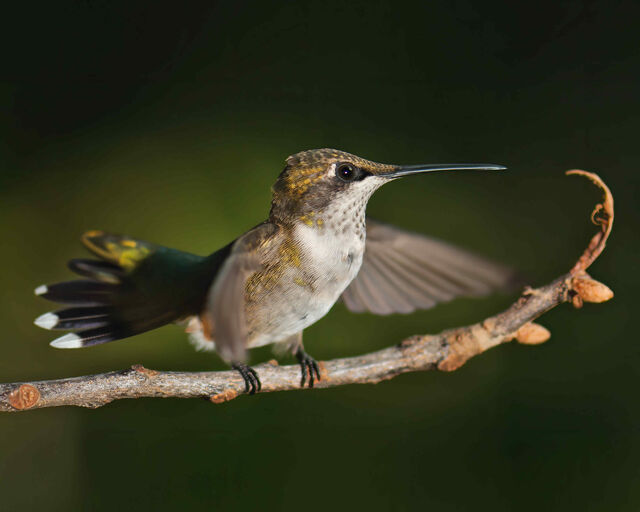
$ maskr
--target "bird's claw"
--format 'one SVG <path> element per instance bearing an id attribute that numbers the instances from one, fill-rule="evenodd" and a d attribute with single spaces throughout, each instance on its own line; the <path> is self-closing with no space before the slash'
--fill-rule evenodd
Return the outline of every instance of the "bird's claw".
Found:
<path id="1" fill-rule="evenodd" d="M 261 390 L 262 385 L 257 373 L 254 369 L 249 366 L 245 364 L 233 364 L 232 367 L 235 370 L 239 372 L 243 379 L 245 384 L 245 392 L 252 395 Z"/>
<path id="2" fill-rule="evenodd" d="M 313 388 L 315 382 L 321 380 L 320 370 L 317 361 L 302 349 L 298 349 L 295 354 L 301 368 L 301 387 L 305 387 L 305 383 L 307 382 L 307 374 L 308 376 L 308 387 Z"/>

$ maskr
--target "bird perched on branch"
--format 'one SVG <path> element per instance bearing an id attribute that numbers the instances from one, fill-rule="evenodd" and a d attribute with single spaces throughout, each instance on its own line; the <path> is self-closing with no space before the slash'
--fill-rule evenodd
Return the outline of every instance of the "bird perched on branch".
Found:
<path id="1" fill-rule="evenodd" d="M 302 370 L 301 387 L 321 379 L 317 362 L 303 350 L 302 331 L 323 317 L 340 298 L 352 312 L 369 312 L 382 315 L 425 309 L 460 296 L 478 296 L 509 286 L 515 274 L 509 269 L 435 239 L 402 230 L 365 218 L 366 205 L 373 192 L 384 184 L 404 176 L 435 171 L 458 170 L 501 170 L 505 167 L 491 164 L 460 164 L 404 166 L 379 164 L 336 149 L 320 149 L 301 152 L 289 157 L 273 188 L 269 218 L 206 258 L 124 236 L 93 230 L 82 235 L 83 244 L 99 259 L 72 259 L 68 268 L 86 279 L 39 286 L 35 294 L 68 307 L 36 318 L 35 324 L 45 329 L 75 330 L 51 342 L 55 348 L 82 348 L 122 339 L 178 321 L 187 321 L 191 339 L 198 348 L 214 350 L 244 377 L 247 392 L 254 393 L 262 387 L 256 371 L 246 364 L 246 349 L 272 344 L 293 352 Z"/>

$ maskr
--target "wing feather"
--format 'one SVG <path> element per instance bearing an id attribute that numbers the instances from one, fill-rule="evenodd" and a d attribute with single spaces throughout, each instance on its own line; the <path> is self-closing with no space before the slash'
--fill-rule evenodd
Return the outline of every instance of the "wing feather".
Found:
<path id="1" fill-rule="evenodd" d="M 386 263 L 379 255 L 374 252 L 369 258 L 367 262 L 371 264 L 373 270 L 375 270 L 375 274 L 371 273 L 371 277 L 374 281 L 381 293 L 387 297 L 396 305 L 398 312 L 409 313 L 415 309 L 412 302 L 419 299 L 419 294 L 415 294 L 413 298 L 410 295 L 411 291 L 406 288 L 398 287 L 395 283 L 393 278 L 395 277 L 392 272 L 385 272 Z M 387 312 L 378 314 L 389 314 L 394 312 L 387 303 Z"/>
<path id="2" fill-rule="evenodd" d="M 216 345 L 216 349 L 222 358 L 233 363 L 243 362 L 246 358 L 246 349 L 249 330 L 246 317 L 245 306 L 245 293 L 247 280 L 257 271 L 263 267 L 259 255 L 259 246 L 278 229 L 274 224 L 266 223 L 260 225 L 239 238 L 234 244 L 230 254 L 224 263 L 219 274 L 210 290 L 207 307 L 205 312 L 206 322 L 211 328 L 211 333 Z"/>
<path id="3" fill-rule="evenodd" d="M 511 288 L 516 281 L 516 274 L 509 268 L 492 262 L 440 240 L 405 231 L 367 219 L 367 237 L 362 266 L 358 274 L 343 294 L 342 298 L 349 309 L 355 312 L 369 311 L 375 314 L 409 313 L 417 309 L 428 309 L 439 303 L 463 296 L 471 297 L 485 295 L 495 290 Z"/>

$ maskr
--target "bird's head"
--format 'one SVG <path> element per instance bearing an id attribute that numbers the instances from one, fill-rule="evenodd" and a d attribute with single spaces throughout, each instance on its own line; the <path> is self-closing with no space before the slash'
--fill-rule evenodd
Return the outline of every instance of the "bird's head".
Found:
<path id="1" fill-rule="evenodd" d="M 363 215 L 368 201 L 374 191 L 384 184 L 401 177 L 419 173 L 443 170 L 502 170 L 503 166 L 491 164 L 463 164 L 417 165 L 405 166 L 376 163 L 345 152 L 333 149 L 316 149 L 300 152 L 287 158 L 286 166 L 278 178 L 272 189 L 273 194 L 271 212 L 271 216 L 282 220 L 307 219 L 310 214 L 317 215 L 328 210 L 338 213 L 347 212 Z"/>

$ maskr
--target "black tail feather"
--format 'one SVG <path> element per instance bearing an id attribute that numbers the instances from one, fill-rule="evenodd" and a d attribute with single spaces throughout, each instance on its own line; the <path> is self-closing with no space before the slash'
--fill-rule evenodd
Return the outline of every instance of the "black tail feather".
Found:
<path id="1" fill-rule="evenodd" d="M 76 333 L 69 333 L 51 342 L 51 346 L 58 348 L 79 348 L 92 346 L 102 344 L 122 338 L 115 334 L 110 326 L 101 327 L 87 330 Z"/>
<path id="2" fill-rule="evenodd" d="M 36 294 L 48 300 L 64 304 L 83 305 L 98 305 L 109 304 L 113 295 L 118 291 L 118 287 L 110 283 L 90 280 L 77 280 L 58 283 L 40 288 L 36 290 Z"/>
<path id="3" fill-rule="evenodd" d="M 94 328 L 104 326 L 112 322 L 114 310 L 111 306 L 97 306 L 93 307 L 89 306 L 87 307 L 76 307 L 60 310 L 53 313 L 48 313 L 49 317 L 44 316 L 48 319 L 49 329 L 56 330 L 71 330 L 89 328 Z"/>

